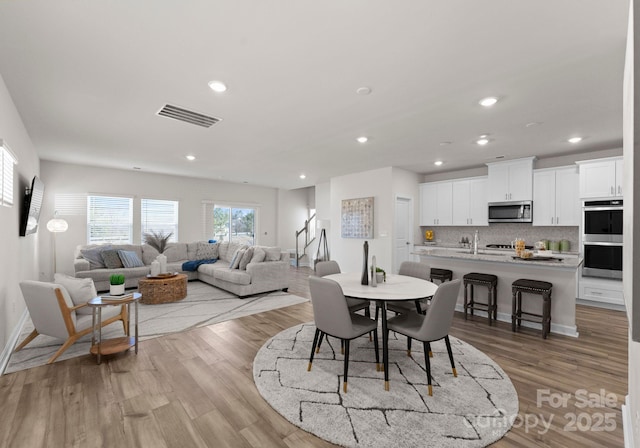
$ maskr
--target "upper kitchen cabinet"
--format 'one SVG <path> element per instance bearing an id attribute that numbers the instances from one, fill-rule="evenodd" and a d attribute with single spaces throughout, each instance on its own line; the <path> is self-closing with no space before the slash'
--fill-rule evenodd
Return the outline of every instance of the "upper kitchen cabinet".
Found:
<path id="1" fill-rule="evenodd" d="M 420 205 L 421 213 L 420 226 L 431 226 L 452 225 L 452 181 L 446 181 L 444 182 L 436 182 L 420 184 Z"/>
<path id="2" fill-rule="evenodd" d="M 579 191 L 578 193 L 579 179 L 577 167 L 576 166 L 551 169 L 535 170 L 533 174 L 533 218 L 532 225 L 537 226 L 579 226 L 580 220 Z"/>
<path id="3" fill-rule="evenodd" d="M 488 226 L 487 187 L 488 182 L 487 177 L 479 177 L 477 178 L 472 178 L 456 180 L 452 181 L 452 224 L 459 226 Z"/>
<path id="4" fill-rule="evenodd" d="M 579 192 L 580 198 L 623 197 L 623 192 L 622 185 L 623 181 L 622 170 L 622 165 L 623 161 L 622 157 L 616 157 L 612 158 L 608 158 L 575 162 L 579 165 Z"/>
<path id="5" fill-rule="evenodd" d="M 488 163 L 488 202 L 521 201 L 533 199 L 533 162 L 535 157 L 525 158 L 502 162 Z"/>

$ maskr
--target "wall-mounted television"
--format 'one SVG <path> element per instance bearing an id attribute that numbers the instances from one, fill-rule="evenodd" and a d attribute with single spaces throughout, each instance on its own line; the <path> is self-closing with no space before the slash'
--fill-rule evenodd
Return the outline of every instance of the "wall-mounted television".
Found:
<path id="1" fill-rule="evenodd" d="M 25 236 L 37 232 L 40 214 L 43 200 L 44 190 L 44 185 L 37 176 L 34 176 L 30 187 L 25 190 L 21 219 L 20 232 L 20 236 Z"/>

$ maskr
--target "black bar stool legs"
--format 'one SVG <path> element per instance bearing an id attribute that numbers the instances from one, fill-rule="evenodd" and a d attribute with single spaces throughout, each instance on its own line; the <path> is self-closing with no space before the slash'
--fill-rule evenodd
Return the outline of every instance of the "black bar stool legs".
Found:
<path id="1" fill-rule="evenodd" d="M 525 279 L 518 279 L 512 283 L 512 330 L 514 333 L 521 324 L 522 320 L 532 322 L 541 323 L 542 327 L 542 336 L 545 340 L 550 332 L 551 316 L 551 300 L 552 284 L 548 282 Z M 531 313 L 522 311 L 522 293 L 533 294 L 542 296 L 543 301 L 542 308 L 542 314 Z"/>
<path id="2" fill-rule="evenodd" d="M 470 273 L 463 276 L 464 292 L 464 315 L 466 320 L 469 311 L 473 317 L 474 309 L 482 310 L 487 312 L 489 325 L 492 325 L 493 320 L 497 320 L 497 276 L 491 274 L 475 273 Z M 487 302 L 478 302 L 474 295 L 474 286 L 480 286 L 487 287 Z M 470 295 L 467 293 L 470 288 Z"/>

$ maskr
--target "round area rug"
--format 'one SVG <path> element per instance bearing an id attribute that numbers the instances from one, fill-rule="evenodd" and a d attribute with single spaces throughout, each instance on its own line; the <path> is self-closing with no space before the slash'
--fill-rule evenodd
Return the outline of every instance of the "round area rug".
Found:
<path id="1" fill-rule="evenodd" d="M 373 344 L 366 335 L 351 342 L 349 365 L 348 392 L 342 393 L 343 357 L 340 353 L 340 341 L 330 337 L 324 340 L 319 353 L 315 355 L 311 372 L 307 369 L 315 328 L 312 322 L 284 330 L 266 342 L 256 355 L 253 366 L 254 381 L 263 398 L 279 413 L 295 425 L 327 441 L 346 447 L 483 447 L 501 438 L 511 427 L 518 412 L 518 396 L 512 383 L 503 370 L 486 355 L 463 341 L 450 337 L 458 377 L 453 376 L 444 341 L 431 343 L 433 354 L 431 361 L 433 396 L 428 395 L 422 343 L 413 341 L 412 357 L 407 357 L 405 337 L 390 332 L 389 354 L 390 391 L 385 392 L 383 372 L 376 372 Z M 382 357 L 381 333 L 379 329 L 381 361 Z"/>

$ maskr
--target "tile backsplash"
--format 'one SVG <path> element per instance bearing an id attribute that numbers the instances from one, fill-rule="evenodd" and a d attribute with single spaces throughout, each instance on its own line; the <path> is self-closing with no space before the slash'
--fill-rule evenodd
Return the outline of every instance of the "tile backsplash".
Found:
<path id="1" fill-rule="evenodd" d="M 475 227 L 471 226 L 461 226 L 421 227 L 422 240 L 416 243 L 420 244 L 424 242 L 424 231 L 428 229 L 434 231 L 434 240 L 439 243 L 449 245 L 454 245 L 460 242 L 464 235 L 472 241 L 475 230 L 479 230 L 479 241 L 481 247 L 491 244 L 507 244 L 518 238 L 524 239 L 526 245 L 531 245 L 540 240 L 558 241 L 565 239 L 570 241 L 570 252 L 579 252 L 579 226 L 535 226 L 523 223 L 493 223 L 488 226 Z"/>

